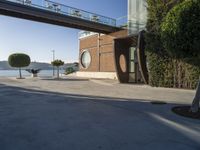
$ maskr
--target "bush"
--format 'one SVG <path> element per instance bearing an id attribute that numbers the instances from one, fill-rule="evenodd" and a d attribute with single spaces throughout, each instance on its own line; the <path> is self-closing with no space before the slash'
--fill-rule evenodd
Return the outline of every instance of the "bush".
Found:
<path id="1" fill-rule="evenodd" d="M 67 75 L 75 72 L 76 71 L 72 68 L 74 67 L 68 67 L 67 69 L 66 67 L 65 74 Z"/>
<path id="2" fill-rule="evenodd" d="M 28 66 L 30 63 L 30 57 L 28 55 L 21 53 L 16 53 L 11 55 L 10 55 L 8 59 L 9 65 L 12 67 L 20 68 Z"/>
<path id="3" fill-rule="evenodd" d="M 200 1 L 198 0 L 187 0 L 177 5 L 169 12 L 161 25 L 161 38 L 163 42 L 165 48 L 169 54 L 171 56 L 175 58 L 182 59 L 191 63 L 198 65 L 200 64 L 200 20 Z"/>
<path id="4" fill-rule="evenodd" d="M 146 44 L 146 49 L 148 65 L 149 73 L 149 84 L 152 86 L 171 87 L 186 88 L 190 88 L 194 89 L 196 87 L 200 72 L 200 65 L 194 65 L 195 63 L 195 59 L 187 58 L 182 59 L 178 59 L 175 57 L 171 57 L 176 55 L 174 53 L 172 50 L 169 54 L 170 49 L 169 51 L 165 45 L 161 42 L 163 38 L 162 31 L 163 21 L 165 22 L 165 18 L 170 10 L 174 10 L 172 9 L 178 6 L 176 5 L 182 4 L 183 0 L 178 0 L 170 1 L 172 0 L 161 1 L 157 1 L 155 4 L 155 0 L 147 0 L 148 8 L 148 19 L 146 29 L 147 27 L 147 32 L 145 36 Z"/>
<path id="5" fill-rule="evenodd" d="M 19 68 L 19 78 L 22 78 L 21 72 L 21 68 L 24 67 L 28 66 L 29 65 L 31 61 L 29 56 L 25 54 L 21 53 L 17 53 L 10 55 L 8 59 L 8 62 L 11 67 L 14 67 Z"/>

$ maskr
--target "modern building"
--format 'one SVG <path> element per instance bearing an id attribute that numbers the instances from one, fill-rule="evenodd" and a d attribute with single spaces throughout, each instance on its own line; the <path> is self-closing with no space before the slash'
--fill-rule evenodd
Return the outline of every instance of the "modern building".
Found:
<path id="1" fill-rule="evenodd" d="M 76 75 L 95 78 L 110 78 L 117 79 L 123 83 L 128 83 L 132 82 L 134 83 L 143 82 L 148 83 L 148 74 L 146 64 L 146 58 L 144 54 L 145 43 L 144 36 L 147 15 L 146 4 L 146 0 L 128 0 L 127 24 L 126 28 L 120 28 L 116 26 L 116 20 L 111 18 L 82 10 L 47 0 L 45 0 L 45 5 L 39 5 L 32 1 L 18 0 L 7 0 L 3 1 L 0 1 L 0 14 L 25 19 L 41 22 L 84 30 L 88 31 L 81 32 L 79 36 L 80 52 L 79 63 L 80 61 L 80 70 Z M 91 31 L 93 32 L 86 32 Z"/>
<path id="2" fill-rule="evenodd" d="M 109 34 L 103 34 L 95 33 L 84 31 L 80 32 L 79 39 L 79 43 L 80 55 L 79 59 L 80 65 L 80 71 L 76 73 L 79 76 L 94 78 L 107 78 L 118 79 L 122 83 L 136 83 L 143 82 L 148 83 L 148 76 L 146 64 L 146 58 L 144 54 L 144 48 L 145 44 L 144 39 L 144 32 L 146 24 L 147 16 L 146 4 L 146 0 L 128 0 L 128 20 L 127 24 L 128 24 L 126 28 L 120 31 Z"/>

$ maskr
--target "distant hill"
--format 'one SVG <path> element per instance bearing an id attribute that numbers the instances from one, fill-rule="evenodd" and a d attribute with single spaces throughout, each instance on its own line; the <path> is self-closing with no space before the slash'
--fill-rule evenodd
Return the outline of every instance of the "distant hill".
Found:
<path id="1" fill-rule="evenodd" d="M 0 70 L 8 70 L 12 69 L 9 65 L 7 61 L 0 61 Z"/>
<path id="2" fill-rule="evenodd" d="M 48 70 L 52 69 L 52 65 L 48 63 L 32 62 L 31 63 L 26 69 L 37 69 Z"/>
<path id="3" fill-rule="evenodd" d="M 52 65 L 48 63 L 35 62 L 31 62 L 31 64 L 27 67 L 22 69 L 39 69 L 46 70 L 50 70 L 52 69 Z M 10 67 L 10 66 L 7 61 L 0 61 L 0 70 L 13 70 L 18 68 L 14 68 Z M 66 63 L 68 64 L 64 64 L 61 68 L 61 69 L 65 69 L 69 67 L 73 67 L 75 70 L 78 70 L 78 63 Z"/>

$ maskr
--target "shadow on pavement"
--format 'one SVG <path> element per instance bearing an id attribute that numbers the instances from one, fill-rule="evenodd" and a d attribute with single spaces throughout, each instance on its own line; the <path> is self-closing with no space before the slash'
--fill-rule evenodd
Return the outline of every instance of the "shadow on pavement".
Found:
<path id="1" fill-rule="evenodd" d="M 40 79 L 42 80 L 53 81 L 89 81 L 89 79 L 83 79 L 69 78 L 59 78 L 61 79 L 53 78 L 47 78 L 49 79 L 45 78 Z"/>
<path id="2" fill-rule="evenodd" d="M 84 95 L 67 94 L 14 87 L 0 84 L 0 149 L 5 150 L 26 150 L 24 149 L 33 150 L 64 150 L 62 149 L 78 150 L 82 149 L 87 150 L 97 150 L 101 149 L 106 150 L 131 150 L 135 149 L 146 150 L 152 149 L 173 150 L 195 150 L 200 149 L 200 121 L 181 117 L 176 115 L 171 112 L 171 108 L 177 104 L 153 105 L 145 100 L 126 99 L 99 97 Z"/>

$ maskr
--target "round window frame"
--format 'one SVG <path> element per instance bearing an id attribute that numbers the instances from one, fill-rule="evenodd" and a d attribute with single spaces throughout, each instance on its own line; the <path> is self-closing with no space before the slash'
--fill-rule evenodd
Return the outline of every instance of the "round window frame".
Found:
<path id="1" fill-rule="evenodd" d="M 89 50 L 84 50 L 81 52 L 80 59 L 81 65 L 83 69 L 88 69 L 90 67 L 92 60 L 91 54 Z M 88 66 L 86 67 L 84 67 L 82 60 L 84 53 L 86 53 L 87 52 L 89 54 L 90 58 L 90 62 Z"/>

